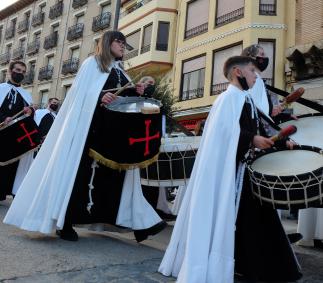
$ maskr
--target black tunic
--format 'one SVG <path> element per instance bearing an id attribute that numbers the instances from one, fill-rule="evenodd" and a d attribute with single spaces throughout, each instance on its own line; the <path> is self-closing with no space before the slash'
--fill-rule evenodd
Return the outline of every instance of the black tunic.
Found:
<path id="1" fill-rule="evenodd" d="M 39 127 L 39 132 L 41 137 L 45 137 L 49 131 L 55 119 L 54 115 L 50 113 L 46 113 L 48 114 L 44 115 L 39 124 L 38 129 Z"/>
<path id="2" fill-rule="evenodd" d="M 245 174 L 238 215 L 236 223 L 235 256 L 235 271 L 250 280 L 271 281 L 293 281 L 299 279 L 301 275 L 297 262 L 280 220 L 276 210 L 262 206 L 252 195 L 248 173 Z M 237 154 L 237 161 L 241 160 L 250 147 L 253 138 L 257 133 L 257 125 L 256 120 L 251 118 L 251 108 L 249 104 L 245 103 L 240 118 L 240 126 L 241 130 Z M 263 136 L 263 130 L 260 124 L 260 131 Z"/>
<path id="3" fill-rule="evenodd" d="M 5 200 L 7 195 L 11 195 L 13 184 L 14 182 L 19 161 L 15 162 L 5 166 L 0 166 L 0 201 Z M 17 92 L 16 98 L 15 102 L 12 98 L 9 93 L 4 100 L 0 108 L 0 122 L 3 122 L 7 117 L 11 117 L 21 111 L 25 107 L 29 105 L 23 98 L 19 92 Z"/>
<path id="4" fill-rule="evenodd" d="M 94 204 L 91 209 L 91 214 L 87 210 L 87 206 L 89 202 L 89 185 L 92 173 L 91 165 L 94 160 L 88 156 L 89 149 L 95 140 L 102 138 L 104 132 L 106 136 L 106 130 L 105 126 L 102 122 L 105 108 L 100 106 L 103 94 L 101 94 L 98 101 L 92 120 L 76 178 L 66 214 L 65 221 L 65 225 L 74 224 L 103 223 L 115 224 L 120 202 L 123 184 L 125 175 L 125 171 L 113 170 L 100 164 L 96 171 L 93 183 L 94 187 L 92 191 L 92 199 Z M 104 90 L 108 89 L 117 88 L 118 76 L 113 68 L 103 88 Z M 121 71 L 121 86 L 125 85 L 128 81 Z M 121 95 L 133 95 L 133 91 L 126 90 Z"/>

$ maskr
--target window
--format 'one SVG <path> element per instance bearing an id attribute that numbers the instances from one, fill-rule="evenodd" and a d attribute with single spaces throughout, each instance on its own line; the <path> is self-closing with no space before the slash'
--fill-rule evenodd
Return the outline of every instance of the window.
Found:
<path id="1" fill-rule="evenodd" d="M 47 65 L 52 66 L 54 66 L 54 55 L 50 55 L 52 56 L 48 56 L 47 59 Z"/>
<path id="2" fill-rule="evenodd" d="M 40 104 L 40 108 L 45 108 L 48 102 L 49 91 L 47 90 L 42 90 L 40 93 L 40 99 L 41 97 Z"/>
<path id="3" fill-rule="evenodd" d="M 83 24 L 84 22 L 84 18 L 85 18 L 84 14 L 80 14 L 82 15 L 77 15 L 76 18 L 76 24 Z"/>
<path id="4" fill-rule="evenodd" d="M 127 60 L 132 58 L 138 55 L 139 46 L 140 38 L 140 30 L 138 30 L 138 31 L 126 36 L 126 40 L 127 44 L 124 59 Z"/>
<path id="5" fill-rule="evenodd" d="M 8 44 L 7 46 L 6 44 L 6 53 L 9 53 L 9 55 L 12 49 L 12 44 Z"/>
<path id="6" fill-rule="evenodd" d="M 150 49 L 151 41 L 152 29 L 153 25 L 152 24 L 148 24 L 150 25 L 145 26 L 143 30 L 143 36 L 141 48 L 141 53 L 144 53 L 149 51 Z"/>
<path id="7" fill-rule="evenodd" d="M 36 67 L 36 61 L 33 61 L 29 62 L 29 72 L 34 72 Z"/>
<path id="8" fill-rule="evenodd" d="M 25 46 L 26 38 L 23 38 L 19 40 L 19 46 L 20 48 L 24 48 Z"/>
<path id="9" fill-rule="evenodd" d="M 193 37 L 202 33 L 207 32 L 208 28 L 208 24 L 209 4 L 209 0 L 193 0 L 195 1 L 188 2 L 187 5 L 186 23 L 185 32 L 185 39 Z"/>
<path id="10" fill-rule="evenodd" d="M 163 51 L 167 51 L 168 49 L 169 28 L 170 23 L 168 22 L 159 22 L 158 25 L 157 39 L 156 46 L 156 50 Z"/>
<path id="11" fill-rule="evenodd" d="M 276 4 L 277 4 L 276 0 L 260 0 L 259 3 L 259 14 L 262 15 L 276 15 Z"/>
<path id="12" fill-rule="evenodd" d="M 34 34 L 34 41 L 40 41 L 41 32 L 40 31 L 35 33 Z"/>
<path id="13" fill-rule="evenodd" d="M 206 56 L 202 56 L 197 58 L 192 59 L 183 63 L 182 78 L 182 89 L 180 97 L 180 100 L 187 100 L 202 97 L 204 92 L 205 67 Z"/>
<path id="14" fill-rule="evenodd" d="M 70 90 L 71 86 L 72 85 L 65 85 L 64 88 L 63 99 L 65 99 L 67 95 L 69 90 Z"/>
<path id="15" fill-rule="evenodd" d="M 269 58 L 269 64 L 265 71 L 262 72 L 262 78 L 266 79 L 266 83 L 270 85 L 274 85 L 274 79 L 275 59 L 275 40 L 273 39 L 259 39 L 258 42 L 263 48 L 267 57 Z"/>
<path id="16" fill-rule="evenodd" d="M 232 47 L 226 47 L 214 52 L 213 59 L 213 73 L 212 82 L 211 95 L 217 95 L 226 90 L 229 83 L 223 74 L 223 67 L 225 62 L 228 58 L 233 56 L 240 55 L 242 51 L 242 44 L 238 44 L 240 45 L 230 46 Z"/>
<path id="17" fill-rule="evenodd" d="M 74 59 L 72 58 L 78 59 L 79 57 L 80 52 L 80 48 L 73 48 L 75 49 L 71 49 L 71 57 L 69 58 Z"/>
<path id="18" fill-rule="evenodd" d="M 244 0 L 218 0 L 217 2 L 216 17 L 216 26 L 226 24 L 241 18 L 244 16 Z"/>
<path id="19" fill-rule="evenodd" d="M 111 4 L 104 4 L 106 5 L 102 5 L 101 8 L 101 14 L 108 13 L 106 12 L 111 12 Z"/>

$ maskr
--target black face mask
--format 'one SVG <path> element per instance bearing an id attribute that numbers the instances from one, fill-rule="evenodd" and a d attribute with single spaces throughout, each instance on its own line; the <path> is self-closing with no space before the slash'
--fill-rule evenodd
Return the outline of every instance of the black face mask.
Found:
<path id="1" fill-rule="evenodd" d="M 52 109 L 54 111 L 56 111 L 58 109 L 58 105 L 56 104 L 52 104 L 49 106 L 51 110 Z"/>
<path id="2" fill-rule="evenodd" d="M 256 64 L 259 70 L 262 72 L 268 67 L 269 62 L 269 58 L 267 57 L 261 57 L 257 56 L 256 59 Z"/>
<path id="3" fill-rule="evenodd" d="M 155 91 L 155 85 L 150 85 L 150 84 L 145 88 L 144 93 L 146 96 L 151 97 Z"/>
<path id="4" fill-rule="evenodd" d="M 247 81 L 245 77 L 237 77 L 238 80 L 243 90 L 247 91 L 249 88 Z"/>
<path id="5" fill-rule="evenodd" d="M 19 84 L 23 81 L 24 77 L 24 74 L 15 72 L 12 72 L 11 75 L 12 80 L 16 83 Z"/>

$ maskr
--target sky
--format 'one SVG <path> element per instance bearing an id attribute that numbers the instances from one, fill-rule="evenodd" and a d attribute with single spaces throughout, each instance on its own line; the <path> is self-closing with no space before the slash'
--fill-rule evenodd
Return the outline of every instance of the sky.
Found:
<path id="1" fill-rule="evenodd" d="M 17 0 L 0 0 L 0 10 L 1 10 L 15 2 L 19 1 Z"/>

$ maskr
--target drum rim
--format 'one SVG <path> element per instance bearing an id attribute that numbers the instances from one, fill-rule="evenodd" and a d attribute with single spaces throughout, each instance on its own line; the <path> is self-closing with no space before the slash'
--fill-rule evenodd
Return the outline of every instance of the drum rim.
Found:
<path id="1" fill-rule="evenodd" d="M 1 131 L 9 127 L 25 118 L 30 117 L 30 115 L 24 114 L 23 115 L 19 117 L 14 119 L 4 126 L 0 128 L 0 132 Z"/>
<path id="2" fill-rule="evenodd" d="M 154 98 L 137 96 L 132 96 L 128 97 L 124 97 L 123 96 L 124 100 L 117 104 L 112 105 L 110 104 L 105 106 L 106 110 L 110 110 L 109 111 L 131 114 L 132 113 L 137 114 L 142 112 L 127 112 L 114 109 L 111 109 L 111 107 L 115 107 L 124 104 L 129 103 L 133 103 L 141 101 L 151 101 L 155 102 L 156 106 L 157 106 L 160 108 L 163 106 L 161 102 L 161 101 L 158 100 Z"/>
<path id="3" fill-rule="evenodd" d="M 310 173 L 310 172 L 298 174 L 294 175 L 270 175 L 261 173 L 257 171 L 251 167 L 253 161 L 254 161 L 265 155 L 276 152 L 283 151 L 289 151 L 290 149 L 283 148 L 273 149 L 275 148 L 271 148 L 263 151 L 256 156 L 251 160 L 248 161 L 247 166 L 249 173 L 250 174 L 254 175 L 256 177 L 262 177 L 266 179 L 275 179 L 279 178 L 283 181 L 287 181 L 292 178 L 296 176 L 300 179 L 307 177 Z M 292 150 L 307 150 L 316 152 L 320 154 L 323 154 L 323 149 L 317 147 L 305 145 L 295 145 Z M 312 174 L 317 175 L 321 175 L 323 170 L 323 166 L 322 166 L 312 171 L 311 172 Z"/>
<path id="4" fill-rule="evenodd" d="M 297 119 L 306 118 L 318 116 L 322 116 L 323 118 L 323 113 L 309 113 L 307 114 L 303 114 L 295 117 L 299 118 Z M 283 122 L 278 125 L 280 125 L 285 123 L 291 121 L 297 122 L 298 121 L 293 118 L 291 116 L 290 118 Z"/>

